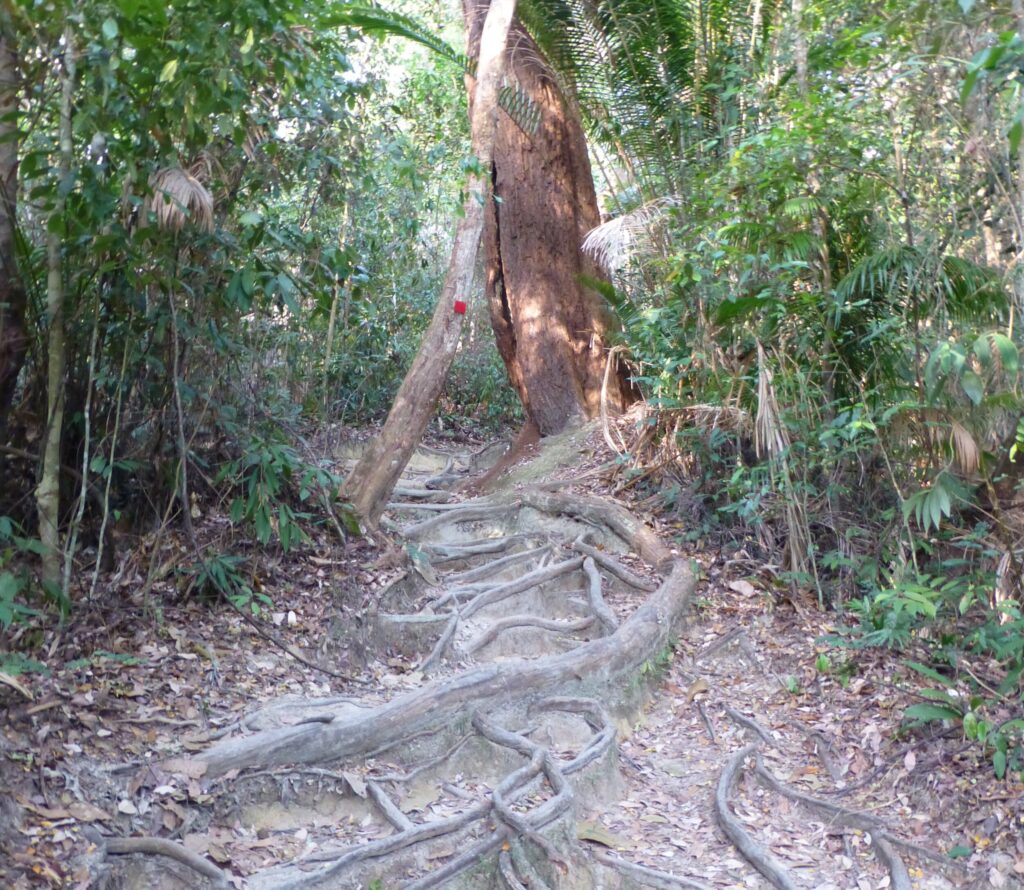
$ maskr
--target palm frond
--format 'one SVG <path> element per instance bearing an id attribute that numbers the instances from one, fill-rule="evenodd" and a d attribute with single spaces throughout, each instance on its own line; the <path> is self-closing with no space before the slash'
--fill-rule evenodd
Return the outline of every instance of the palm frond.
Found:
<path id="1" fill-rule="evenodd" d="M 664 224 L 667 213 L 682 203 L 677 196 L 666 196 L 646 203 L 637 209 L 614 218 L 588 232 L 581 248 L 611 272 L 617 271 L 639 256 L 654 253 L 653 246 L 659 228 Z"/>
<path id="2" fill-rule="evenodd" d="M 735 83 L 755 67 L 778 0 L 700 0 L 526 0 L 520 3 L 520 17 L 554 67 L 571 85 L 591 136 L 625 161 L 625 166 L 636 173 L 647 198 L 677 190 L 681 161 L 699 154 L 714 142 L 721 126 L 737 119 L 736 92 L 723 88 L 724 84 Z"/>
<path id="3" fill-rule="evenodd" d="M 162 168 L 152 175 L 149 182 L 153 192 L 150 202 L 150 208 L 155 214 L 158 227 L 178 233 L 187 221 L 191 221 L 201 231 L 212 231 L 214 218 L 213 214 L 214 206 L 213 195 L 194 174 L 199 170 L 187 171 L 177 166 Z"/>
<path id="4" fill-rule="evenodd" d="M 922 317 L 941 312 L 953 319 L 994 320 L 1003 319 L 1009 307 L 1009 297 L 999 278 L 991 269 L 958 257 L 947 255 L 939 256 L 924 248 L 903 244 L 877 251 L 862 258 L 837 285 L 835 290 L 837 313 L 842 314 L 850 304 L 877 304 L 878 308 L 900 306 Z"/>
<path id="5" fill-rule="evenodd" d="M 472 71 L 472 64 L 469 59 L 437 35 L 432 29 L 411 17 L 373 5 L 347 4 L 335 4 L 319 20 L 320 27 L 349 27 L 365 33 L 399 36 L 424 46 L 468 71 Z"/>

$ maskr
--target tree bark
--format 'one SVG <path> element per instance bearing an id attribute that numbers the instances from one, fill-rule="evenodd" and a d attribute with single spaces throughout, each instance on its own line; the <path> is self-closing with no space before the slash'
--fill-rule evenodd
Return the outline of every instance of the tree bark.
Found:
<path id="1" fill-rule="evenodd" d="M 490 184 L 485 177 L 473 176 L 470 183 L 441 295 L 417 354 L 397 394 L 382 431 L 371 444 L 347 480 L 342 492 L 362 519 L 371 527 L 375 526 L 389 496 L 431 418 L 457 348 L 464 316 L 453 311 L 455 299 L 469 303 L 484 217 L 484 206 L 492 203 Z M 493 0 L 481 28 L 482 37 L 474 104 L 471 113 L 471 144 L 483 171 L 490 170 L 497 117 L 497 102 L 505 67 L 505 48 L 515 8 L 515 0 Z"/>
<path id="2" fill-rule="evenodd" d="M 13 33 L 4 16 L 0 13 L 0 431 L 4 428 L 6 416 L 12 402 L 17 379 L 23 363 L 27 346 L 27 333 L 25 325 L 26 293 L 16 265 L 15 244 L 18 156 L 18 61 Z"/>
<path id="3" fill-rule="evenodd" d="M 64 298 L 61 236 L 56 228 L 50 227 L 47 236 L 47 272 L 48 360 L 47 387 L 47 422 L 42 448 L 42 464 L 36 496 L 40 540 L 43 546 L 41 575 L 44 585 L 59 591 L 61 587 L 61 552 L 59 530 L 59 497 L 60 453 L 64 407 L 64 373 L 65 365 Z M 73 145 L 72 140 L 72 96 L 75 76 L 74 37 L 71 26 L 64 28 L 64 58 L 61 73 L 61 100 L 59 116 L 58 193 L 52 213 L 54 219 L 59 220 L 65 208 L 64 183 L 71 175 Z"/>
<path id="4" fill-rule="evenodd" d="M 559 88 L 554 73 L 525 29 L 516 21 L 509 35 L 506 66 L 514 81 L 540 112 L 536 132 L 528 132 L 506 114 L 498 122 L 491 173 L 496 200 L 485 207 L 486 292 L 498 348 L 527 414 L 543 436 L 557 433 L 577 419 L 590 419 L 598 415 L 609 333 L 616 321 L 601 296 L 581 282 L 581 276 L 604 278 L 602 270 L 580 250 L 585 235 L 600 222 L 589 156 L 577 109 Z M 487 4 L 474 0 L 463 0 L 470 56 L 475 58 Z M 618 411 L 631 399 L 625 375 L 616 373 L 609 383 L 609 406 Z"/>

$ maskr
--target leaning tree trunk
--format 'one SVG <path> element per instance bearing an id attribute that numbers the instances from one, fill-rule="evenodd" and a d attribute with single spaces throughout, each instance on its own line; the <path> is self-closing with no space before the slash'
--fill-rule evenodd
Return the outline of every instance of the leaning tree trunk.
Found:
<path id="1" fill-rule="evenodd" d="M 492 204 L 489 183 L 482 177 L 471 177 L 443 288 L 430 324 L 414 360 L 401 385 L 384 426 L 351 473 L 342 492 L 365 523 L 374 526 L 432 416 L 459 342 L 464 316 L 454 310 L 455 301 L 469 302 L 483 223 L 484 205 Z M 504 73 L 506 43 L 515 9 L 515 0 L 494 0 L 481 27 L 482 35 L 475 100 L 471 116 L 472 146 L 483 170 L 490 169 L 498 106 L 498 95 Z"/>
<path id="2" fill-rule="evenodd" d="M 498 348 L 528 416 L 542 435 L 556 434 L 576 419 L 593 419 L 599 412 L 609 330 L 615 321 L 601 296 L 583 284 L 581 277 L 602 278 L 602 271 L 580 250 L 584 236 L 600 222 L 588 151 L 576 106 L 560 90 L 555 75 L 533 40 L 517 20 L 510 31 L 506 64 L 515 88 L 526 94 L 539 113 L 539 123 L 532 133 L 507 115 L 501 115 L 495 138 L 492 172 L 496 200 L 485 207 L 486 289 Z M 463 0 L 470 55 L 476 54 L 487 2 Z M 609 378 L 608 406 L 619 411 L 630 398 L 625 376 L 617 373 Z"/>
<path id="3" fill-rule="evenodd" d="M 26 353 L 27 335 L 25 324 L 26 293 L 16 265 L 15 248 L 18 154 L 18 126 L 17 119 L 18 97 L 17 58 L 13 33 L 4 16 L 0 13 L 0 431 L 4 428 L 5 418 L 12 401 L 16 382 Z"/>

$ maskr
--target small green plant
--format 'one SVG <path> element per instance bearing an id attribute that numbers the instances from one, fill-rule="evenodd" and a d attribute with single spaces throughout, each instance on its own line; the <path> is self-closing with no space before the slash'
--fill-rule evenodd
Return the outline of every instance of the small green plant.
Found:
<path id="1" fill-rule="evenodd" d="M 25 673 L 34 673 L 49 674 L 49 669 L 42 663 L 16 652 L 0 652 L 0 673 L 5 673 L 11 676 L 15 676 Z"/>
<path id="2" fill-rule="evenodd" d="M 819 653 L 815 661 L 815 670 L 820 674 L 828 674 L 832 668 L 832 660 L 826 653 Z"/>
<path id="3" fill-rule="evenodd" d="M 798 696 L 802 692 L 799 680 L 797 677 L 790 675 L 784 678 L 784 684 L 786 689 L 791 695 Z"/>
<path id="4" fill-rule="evenodd" d="M 205 596 L 223 596 L 234 606 L 241 611 L 250 611 L 253 616 L 260 614 L 261 607 L 272 607 L 272 600 L 264 593 L 253 590 L 241 570 L 245 563 L 245 558 L 226 554 L 216 554 L 204 558 L 184 571 L 192 576 L 185 595 L 194 590 Z"/>
<path id="5" fill-rule="evenodd" d="M 65 664 L 65 670 L 76 670 L 108 661 L 129 666 L 141 664 L 143 659 L 123 653 L 115 653 L 104 650 L 97 650 L 91 656 L 75 659 Z"/>
<path id="6" fill-rule="evenodd" d="M 303 460 L 295 449 L 283 442 L 254 435 L 240 458 L 227 464 L 218 475 L 218 481 L 228 481 L 240 487 L 242 493 L 232 501 L 229 513 L 232 523 L 250 522 L 259 543 L 266 545 L 276 536 L 285 552 L 307 539 L 301 523 L 312 518 L 310 513 L 297 511 L 289 501 L 307 502 L 314 494 L 324 498 L 326 492 L 337 490 L 341 480 L 322 468 Z"/>
<path id="7" fill-rule="evenodd" d="M 657 679 L 664 675 L 668 669 L 672 661 L 677 641 L 671 640 L 651 659 L 646 660 L 641 667 L 641 674 L 650 677 Z"/>
<path id="8" fill-rule="evenodd" d="M 21 536 L 17 533 L 21 529 L 7 516 L 0 516 L 0 586 L 0 630 L 7 630 L 11 625 L 39 613 L 23 602 L 23 595 L 29 586 L 29 577 L 25 570 L 15 570 L 11 566 L 18 555 L 39 552 L 39 541 Z"/>

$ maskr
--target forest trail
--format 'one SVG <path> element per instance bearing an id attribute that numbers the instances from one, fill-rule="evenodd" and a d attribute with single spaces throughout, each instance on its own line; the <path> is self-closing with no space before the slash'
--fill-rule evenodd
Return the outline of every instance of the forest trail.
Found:
<path id="1" fill-rule="evenodd" d="M 252 635 L 238 637 L 230 654 L 192 628 L 177 631 L 174 646 L 143 649 L 182 695 L 207 702 L 198 684 L 230 684 L 229 675 L 273 678 L 186 720 L 158 715 L 157 692 L 122 663 L 119 719 L 111 720 L 99 662 L 70 700 L 81 733 L 61 735 L 79 754 L 49 775 L 50 797 L 20 796 L 36 848 L 73 851 L 78 886 L 180 888 L 230 885 L 253 888 L 580 888 L 914 888 L 1013 887 L 1013 801 L 977 802 L 955 786 L 956 738 L 893 738 L 901 710 L 896 689 L 884 689 L 884 663 L 847 677 L 816 662 L 815 640 L 829 629 L 827 616 L 777 596 L 767 571 L 742 552 L 681 554 L 668 546 L 673 527 L 647 525 L 621 501 L 592 492 L 609 458 L 597 429 L 589 428 L 547 443 L 503 478 L 499 492 L 468 499 L 449 490 L 480 462 L 466 453 L 421 452 L 405 475 L 388 514 L 406 549 L 377 561 L 378 584 L 359 618 L 329 614 L 331 598 L 320 578 L 327 622 L 311 629 L 319 663 L 350 672 L 355 683 L 323 676 Z M 988 831 L 989 858 L 963 866 L 944 856 L 968 832 Z M 41 710 L 23 715 L 15 730 L 39 734 Z M 209 659 L 210 669 L 175 680 L 181 657 L 187 670 Z M 280 629 L 303 623 L 286 611 Z M 18 731 L 7 739 L 8 753 L 19 750 Z M 147 735 L 118 736 L 144 723 Z M 312 569 L 331 560 L 309 555 Z"/>

